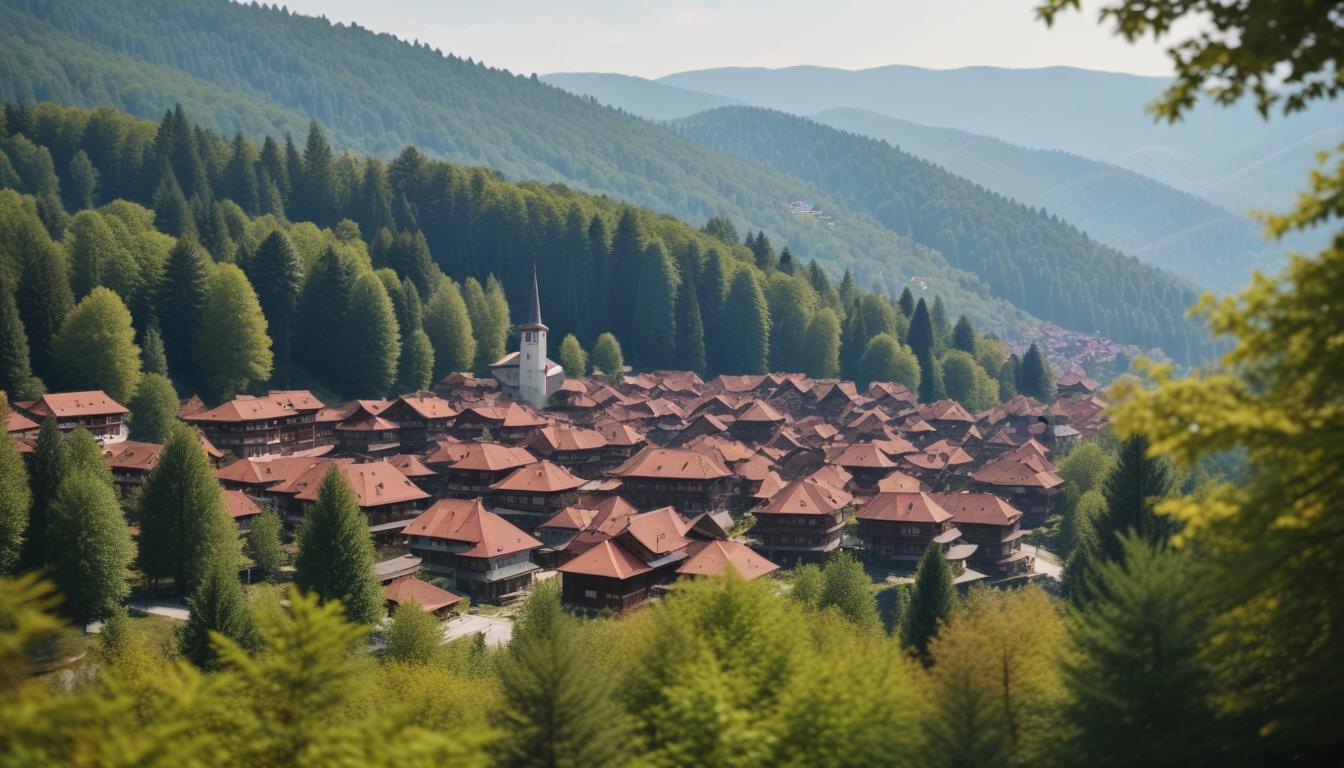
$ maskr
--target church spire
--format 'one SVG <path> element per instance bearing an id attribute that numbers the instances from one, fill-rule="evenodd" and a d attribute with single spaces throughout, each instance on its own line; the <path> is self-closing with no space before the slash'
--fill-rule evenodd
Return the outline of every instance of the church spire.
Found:
<path id="1" fill-rule="evenodd" d="M 527 324 L 530 326 L 543 326 L 540 309 L 539 295 L 536 266 L 534 262 L 533 269 L 533 275 L 531 299 Z"/>

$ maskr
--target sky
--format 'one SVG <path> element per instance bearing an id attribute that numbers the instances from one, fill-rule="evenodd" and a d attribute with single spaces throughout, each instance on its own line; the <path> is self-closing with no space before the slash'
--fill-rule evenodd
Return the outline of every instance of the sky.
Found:
<path id="1" fill-rule="evenodd" d="M 726 66 L 779 67 L 804 64 L 856 69 L 895 64 L 940 68 L 985 65 L 1019 68 L 1062 65 L 1146 75 L 1170 75 L 1172 70 L 1161 45 L 1149 40 L 1130 45 L 1097 23 L 1097 0 L 1084 0 L 1084 12 L 1065 14 L 1051 31 L 1033 17 L 1038 0 L 705 0 L 654 2 L 647 0 L 486 0 L 279 0 L 298 13 L 324 16 L 334 22 L 352 22 L 519 73 L 610 72 L 655 77 L 687 70 Z"/>

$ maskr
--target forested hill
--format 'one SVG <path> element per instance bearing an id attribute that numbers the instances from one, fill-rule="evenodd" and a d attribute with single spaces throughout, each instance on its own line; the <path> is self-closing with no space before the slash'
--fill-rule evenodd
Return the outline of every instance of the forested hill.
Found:
<path id="1" fill-rule="evenodd" d="M 874 215 L 886 226 L 938 249 L 956 266 L 986 277 L 996 294 L 1038 316 L 1072 329 L 1099 329 L 1104 335 L 1162 348 L 1180 360 L 1199 356 L 1208 339 L 1183 313 L 1196 300 L 1195 290 L 1177 278 L 1103 245 L 1050 214 L 1024 206 L 879 141 L 830 128 L 807 119 L 759 108 L 723 107 L 676 122 L 673 129 L 704 145 L 807 179 L 842 204 L 840 215 L 853 211 Z"/>
<path id="2" fill-rule="evenodd" d="M 253 138 L 288 132 L 301 139 L 308 117 L 321 121 L 337 146 L 389 158 L 407 144 L 454 162 L 493 168 L 512 178 L 565 183 L 698 223 L 714 216 L 730 216 L 741 230 L 765 229 L 775 244 L 787 243 L 798 258 L 816 259 L 837 278 L 848 267 L 859 282 L 895 296 L 912 275 L 932 274 L 940 278 L 948 304 L 987 328 L 1003 330 L 1027 324 L 1027 317 L 1007 304 L 990 300 L 987 285 L 976 276 L 951 269 L 940 255 L 895 235 L 867 216 L 852 217 L 843 228 L 829 230 L 790 216 L 781 202 L 819 196 L 800 180 L 710 151 L 647 122 L 537 81 L 359 28 L 289 13 L 277 8 L 215 0 L 0 0 L 0 100 L 24 103 L 46 100 L 77 106 L 109 105 L 155 121 L 178 102 L 202 125 L 228 135 L 237 129 Z"/>
<path id="3" fill-rule="evenodd" d="M 1011 198 L 1056 214 L 1100 241 L 1187 278 L 1198 285 L 1225 291 L 1242 288 L 1254 268 L 1273 273 L 1282 266 L 1282 243 L 1271 247 L 1264 238 L 1262 225 L 1199 198 L 1120 167 L 1058 150 L 1031 149 L 990 137 L 953 129 L 922 125 L 863 110 L 842 108 L 825 111 L 812 116 L 815 121 L 846 131 L 876 138 Z"/>
<path id="4" fill-rule="evenodd" d="M 652 120 L 669 120 L 687 116 L 702 111 L 722 106 L 743 105 L 738 99 L 686 89 L 638 77 L 612 73 L 556 73 L 541 76 L 542 81 L 576 94 L 590 96 L 603 104 L 621 109 Z"/>

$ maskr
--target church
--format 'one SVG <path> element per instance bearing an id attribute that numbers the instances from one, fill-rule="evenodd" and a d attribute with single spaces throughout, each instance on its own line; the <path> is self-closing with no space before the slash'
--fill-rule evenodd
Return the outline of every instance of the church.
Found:
<path id="1" fill-rule="evenodd" d="M 502 391 L 538 410 L 544 408 L 550 395 L 559 390 L 566 378 L 562 366 L 547 357 L 547 326 L 542 324 L 536 271 L 534 266 L 531 297 L 528 321 L 520 327 L 520 349 L 506 355 L 490 366 L 492 374 L 499 383 Z"/>

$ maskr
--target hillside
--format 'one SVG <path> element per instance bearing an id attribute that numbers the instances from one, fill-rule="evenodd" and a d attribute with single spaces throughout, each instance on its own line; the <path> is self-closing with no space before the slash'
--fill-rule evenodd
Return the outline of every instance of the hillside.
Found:
<path id="1" fill-rule="evenodd" d="M 906 66 L 890 66 L 857 71 L 802 66 L 779 69 L 726 68 L 680 73 L 661 78 L 659 82 L 734 98 L 755 105 L 806 115 L 837 107 L 859 108 L 926 125 L 956 128 L 1030 147 L 1056 149 L 1115 164 L 1203 197 L 1238 214 L 1254 208 L 1281 208 L 1290 203 L 1303 184 L 1315 152 L 1338 144 L 1344 137 L 1344 125 L 1336 105 L 1322 104 L 1293 117 L 1262 121 L 1249 103 L 1226 109 L 1209 106 L 1194 110 L 1179 125 L 1154 124 L 1142 109 L 1166 85 L 1164 79 L 1060 67 L 1015 70 L 987 67 L 935 70 Z"/>
<path id="2" fill-rule="evenodd" d="M 1044 207 L 1103 243 L 1178 274 L 1196 284 L 1224 291 L 1237 289 L 1246 283 L 1253 268 L 1277 269 L 1282 263 L 1282 245 L 1271 246 L 1263 239 L 1262 226 L 1201 199 L 1118 166 L 1059 151 L 1031 149 L 992 138 L 953 129 L 926 126 L 856 109 L 833 109 L 816 114 L 812 119 L 839 129 L 879 139 L 1003 195 L 1034 207 Z"/>
<path id="3" fill-rule="evenodd" d="M 742 105 L 740 100 L 682 88 L 639 77 L 612 73 L 556 73 L 541 76 L 542 81 L 575 94 L 592 97 L 602 104 L 618 108 L 652 120 L 668 120 L 688 116 L 697 112 L 722 106 Z"/>
<path id="4" fill-rule="evenodd" d="M 0 3 L 0 100 L 28 103 L 44 99 L 77 106 L 109 105 L 147 119 L 157 119 L 178 101 L 204 126 L 226 134 L 238 130 L 255 139 L 284 130 L 299 138 L 307 117 L 321 121 L 338 147 L 388 158 L 408 144 L 450 161 L 496 169 L 510 178 L 558 182 L 700 223 L 715 215 L 732 218 L 740 230 L 762 229 L 802 260 L 816 259 L 836 277 L 849 268 L 860 283 L 896 294 L 912 275 L 938 275 L 948 303 L 986 328 L 1004 330 L 1028 324 L 1027 315 L 989 297 L 988 286 L 978 276 L 952 269 L 940 255 L 893 234 L 868 216 L 852 216 L 843 228 L 830 230 L 788 215 L 784 202 L 801 198 L 825 200 L 805 182 L 706 149 L 642 120 L 536 81 L 353 26 L 343 26 L 269 7 L 234 4 L 225 0 L 73 1 L 56 5 L 26 0 L 5 0 Z"/>
<path id="5" fill-rule="evenodd" d="M 1005 198 L 877 140 L 833 129 L 803 118 L 763 109 L 726 107 L 705 112 L 674 123 L 674 129 L 707 146 L 804 178 L 840 201 L 844 214 L 853 211 L 873 215 L 888 227 L 938 249 L 956 266 L 985 276 L 995 293 L 1039 316 L 1069 328 L 1096 329 L 1111 337 L 1143 338 L 1142 344 L 1159 345 L 1181 357 L 1198 353 L 1203 337 L 1182 315 L 1195 299 L 1195 292 L 1171 275 L 1098 243 L 1056 217 Z"/>

